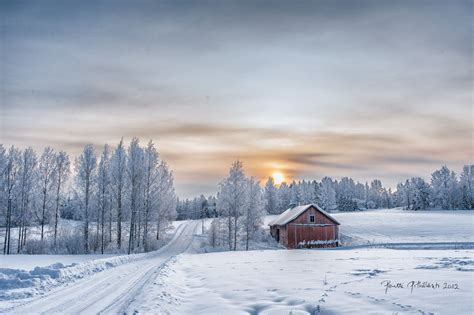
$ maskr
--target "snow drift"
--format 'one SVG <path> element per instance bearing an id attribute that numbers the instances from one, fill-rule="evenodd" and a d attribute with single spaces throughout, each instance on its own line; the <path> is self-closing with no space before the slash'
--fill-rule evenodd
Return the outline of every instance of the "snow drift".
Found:
<path id="1" fill-rule="evenodd" d="M 43 267 L 38 266 L 29 271 L 21 269 L 5 268 L 0 268 L 0 301 L 5 300 L 11 300 L 31 297 L 39 294 L 43 294 L 53 288 L 61 284 L 75 281 L 91 275 L 129 262 L 152 257 L 160 253 L 167 245 L 158 250 L 153 252 L 137 254 L 117 256 L 87 261 L 79 263 L 65 264 L 59 262 Z M 185 225 L 180 225 L 177 229 L 172 241 L 180 236 Z"/>

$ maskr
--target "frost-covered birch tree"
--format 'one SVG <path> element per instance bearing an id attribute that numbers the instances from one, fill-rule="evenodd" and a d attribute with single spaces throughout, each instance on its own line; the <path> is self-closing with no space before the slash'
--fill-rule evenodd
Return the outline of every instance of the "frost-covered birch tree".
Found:
<path id="1" fill-rule="evenodd" d="M 222 217 L 226 217 L 227 221 L 228 242 L 229 250 L 236 250 L 237 244 L 238 221 L 245 209 L 246 202 L 246 188 L 247 184 L 241 161 L 235 161 L 230 168 L 228 176 L 220 183 L 219 188 L 220 188 L 217 201 L 217 206 Z"/>
<path id="2" fill-rule="evenodd" d="M 14 189 L 17 188 L 19 173 L 20 175 L 21 154 L 19 150 L 13 146 L 11 146 L 7 154 L 3 154 L 4 157 L 0 157 L 4 162 L 3 173 L 3 187 L 2 191 L 4 196 L 4 204 L 6 204 L 5 223 L 5 227 L 4 248 L 3 250 L 4 254 L 10 254 L 11 236 L 11 230 L 13 222 L 13 206 L 12 206 L 14 195 Z"/>
<path id="3" fill-rule="evenodd" d="M 158 184 L 159 176 L 158 163 L 159 155 L 155 147 L 153 142 L 150 140 L 145 150 L 144 155 L 144 215 L 143 240 L 144 250 L 148 252 L 149 219 L 150 221 L 151 212 L 153 208 L 156 203 L 156 199 L 158 190 Z"/>
<path id="4" fill-rule="evenodd" d="M 264 211 L 262 193 L 260 186 L 260 184 L 254 177 L 250 177 L 247 181 L 247 192 L 245 209 L 243 213 L 243 225 L 245 233 L 245 247 L 247 251 L 249 248 L 249 241 L 254 237 L 255 233 L 262 224 L 263 220 Z"/>
<path id="5" fill-rule="evenodd" d="M 49 147 L 44 149 L 39 161 L 38 176 L 39 187 L 41 187 L 41 203 L 40 214 L 41 236 L 41 241 L 45 240 L 44 239 L 44 229 L 45 225 L 49 219 L 51 202 L 51 191 L 53 187 L 54 180 L 55 174 L 55 167 L 56 155 L 53 149 Z"/>
<path id="6" fill-rule="evenodd" d="M 156 221 L 156 240 L 160 239 L 160 236 L 164 230 L 165 226 L 171 219 L 176 217 L 176 207 L 177 199 L 174 187 L 174 178 L 173 173 L 166 162 L 162 160 L 158 168 L 159 179 L 158 183 L 156 201 L 156 215 L 155 213 Z"/>
<path id="7" fill-rule="evenodd" d="M 103 149 L 98 167 L 97 181 L 98 201 L 98 210 L 99 212 L 97 216 L 97 234 L 99 231 L 99 222 L 100 224 L 100 239 L 101 253 L 104 254 L 105 240 L 105 217 L 108 206 L 110 190 L 110 151 L 109 147 L 106 143 Z"/>
<path id="8" fill-rule="evenodd" d="M 130 186 L 130 209 L 131 213 L 130 218 L 129 234 L 128 255 L 134 250 L 135 245 L 135 241 L 138 239 L 139 235 L 137 237 L 137 226 L 139 206 L 140 188 L 143 171 L 143 151 L 139 144 L 139 138 L 133 138 L 128 149 L 127 162 L 127 170 L 128 178 Z"/>
<path id="9" fill-rule="evenodd" d="M 89 251 L 89 215 L 90 200 L 94 187 L 94 180 L 97 164 L 97 158 L 92 145 L 88 143 L 84 148 L 80 156 L 76 158 L 75 165 L 77 190 L 81 195 L 83 212 L 84 240 L 84 249 L 87 254 Z"/>
<path id="10" fill-rule="evenodd" d="M 54 247 L 56 247 L 57 241 L 58 227 L 58 223 L 60 216 L 60 205 L 62 197 L 64 186 L 70 174 L 70 162 L 68 154 L 63 151 L 61 151 L 56 154 L 54 164 L 55 162 L 54 169 L 55 167 L 54 176 L 55 174 L 54 183 L 56 191 L 55 209 L 54 222 L 54 242 L 53 240 Z"/>
<path id="11" fill-rule="evenodd" d="M 126 152 L 123 143 L 123 137 L 119 143 L 113 154 L 111 161 L 111 170 L 112 186 L 115 204 L 116 204 L 117 218 L 116 217 L 117 223 L 117 246 L 120 250 L 122 242 L 122 232 L 123 210 L 123 200 L 124 192 L 126 181 Z"/>
<path id="12" fill-rule="evenodd" d="M 26 243 L 28 224 L 32 221 L 30 220 L 31 212 L 31 207 L 34 196 L 37 171 L 37 156 L 33 149 L 30 147 L 23 151 L 21 157 L 20 180 L 20 205 L 19 203 L 20 210 L 18 226 L 19 230 L 18 236 L 17 253 L 20 253 L 21 249 Z"/>

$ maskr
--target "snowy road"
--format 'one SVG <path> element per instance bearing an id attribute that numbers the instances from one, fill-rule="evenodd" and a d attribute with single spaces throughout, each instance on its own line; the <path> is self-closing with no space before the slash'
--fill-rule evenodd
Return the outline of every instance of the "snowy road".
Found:
<path id="1" fill-rule="evenodd" d="M 149 257 L 100 272 L 86 279 L 75 282 L 67 286 L 61 286 L 49 292 L 45 295 L 6 311 L 9 313 L 22 314 L 52 314 L 56 313 L 67 314 L 120 313 L 134 313 L 130 307 L 147 285 L 154 282 L 157 277 L 162 266 L 173 257 L 188 250 L 197 227 L 198 223 L 190 221 L 183 226 L 166 246 Z"/>

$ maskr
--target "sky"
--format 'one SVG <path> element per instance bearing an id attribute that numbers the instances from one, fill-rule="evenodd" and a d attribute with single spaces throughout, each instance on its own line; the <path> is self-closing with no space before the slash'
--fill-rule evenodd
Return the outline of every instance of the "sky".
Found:
<path id="1" fill-rule="evenodd" d="M 151 138 L 175 173 L 177 193 L 182 197 L 215 193 L 219 182 L 226 174 L 233 160 L 241 159 L 247 174 L 264 181 L 275 171 L 282 172 L 287 180 L 352 177 L 360 182 L 378 178 L 389 187 L 413 175 L 430 179 L 431 172 L 445 164 L 459 173 L 463 164 L 473 163 L 473 1 L 344 1 L 64 1 L 7 1 L 0 2 L 0 143 L 41 150 L 48 145 L 76 156 L 85 144 L 93 143 L 99 152 L 104 143 L 116 145 L 122 136 L 127 142 L 135 135 L 145 144 Z"/>

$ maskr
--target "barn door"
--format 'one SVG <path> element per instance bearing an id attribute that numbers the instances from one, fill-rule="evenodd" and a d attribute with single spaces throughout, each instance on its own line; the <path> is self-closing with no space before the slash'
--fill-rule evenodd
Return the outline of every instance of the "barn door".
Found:
<path id="1" fill-rule="evenodd" d="M 279 242 L 280 236 L 280 229 L 276 229 L 276 241 Z"/>

